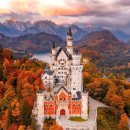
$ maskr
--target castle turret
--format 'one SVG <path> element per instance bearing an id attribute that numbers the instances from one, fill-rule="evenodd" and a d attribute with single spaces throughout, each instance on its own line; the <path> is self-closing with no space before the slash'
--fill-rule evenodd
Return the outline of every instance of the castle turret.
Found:
<path id="1" fill-rule="evenodd" d="M 56 51 L 56 45 L 54 41 L 52 47 L 51 51 L 52 55 L 54 55 L 55 57 Z"/>
<path id="2" fill-rule="evenodd" d="M 53 43 L 51 51 L 51 55 L 52 63 L 53 65 L 54 63 L 56 52 L 56 45 L 54 41 Z"/>
<path id="3" fill-rule="evenodd" d="M 80 93 L 83 89 L 83 85 L 82 76 L 83 65 L 81 63 L 81 54 L 73 54 L 72 56 L 73 62 L 72 60 L 71 71 L 71 92 L 73 97 L 76 97 L 78 95 L 75 93 L 79 91 Z"/>
<path id="4" fill-rule="evenodd" d="M 71 54 L 73 54 L 73 38 L 71 29 L 70 27 L 67 33 L 67 47 L 66 47 L 68 52 Z"/>

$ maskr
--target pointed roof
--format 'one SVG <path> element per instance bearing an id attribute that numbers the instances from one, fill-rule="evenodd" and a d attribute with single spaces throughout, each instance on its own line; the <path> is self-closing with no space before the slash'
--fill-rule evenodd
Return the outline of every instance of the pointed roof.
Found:
<path id="1" fill-rule="evenodd" d="M 56 43 L 54 41 L 52 47 L 54 50 L 56 47 Z"/>
<path id="2" fill-rule="evenodd" d="M 72 36 L 72 31 L 70 27 L 69 28 L 67 34 L 68 36 Z"/>
<path id="3" fill-rule="evenodd" d="M 64 87 L 65 86 L 60 86 L 62 87 L 57 87 L 57 91 L 55 88 L 55 93 L 59 93 L 61 89 L 63 89 L 68 93 L 69 93 L 71 92 Z"/>
<path id="4" fill-rule="evenodd" d="M 72 61 L 72 56 L 67 52 L 68 51 L 62 48 L 60 48 L 57 53 L 55 58 L 57 59 L 57 58 L 61 52 L 63 49 L 63 51 L 70 61 L 71 59 Z"/>
<path id="5" fill-rule="evenodd" d="M 76 98 L 72 98 L 72 100 L 80 100 L 82 96 L 80 91 L 77 91 L 76 93 L 77 97 Z"/>

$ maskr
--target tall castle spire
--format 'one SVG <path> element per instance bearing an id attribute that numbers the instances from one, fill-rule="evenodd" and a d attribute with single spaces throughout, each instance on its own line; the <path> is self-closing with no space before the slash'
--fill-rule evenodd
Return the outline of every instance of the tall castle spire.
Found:
<path id="1" fill-rule="evenodd" d="M 72 32 L 71 28 L 69 28 L 67 34 L 67 36 L 71 36 L 72 38 Z"/>
<path id="2" fill-rule="evenodd" d="M 69 28 L 67 34 L 67 47 L 66 47 L 68 52 L 71 54 L 73 54 L 73 37 L 71 28 Z"/>
<path id="3" fill-rule="evenodd" d="M 52 54 L 53 55 L 57 54 L 56 53 L 56 43 L 54 41 L 52 44 L 52 50 L 51 48 Z"/>

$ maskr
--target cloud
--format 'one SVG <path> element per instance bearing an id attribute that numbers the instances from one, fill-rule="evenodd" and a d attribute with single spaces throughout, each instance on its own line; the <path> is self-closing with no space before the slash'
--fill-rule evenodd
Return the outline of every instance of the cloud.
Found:
<path id="1" fill-rule="evenodd" d="M 123 6 L 124 7 L 125 6 L 130 7 L 130 0 L 119 0 L 115 3 L 118 5 L 122 7 Z"/>
<path id="2" fill-rule="evenodd" d="M 7 14 L 11 13 L 10 12 L 9 10 L 4 8 L 0 8 L 0 15 Z"/>
<path id="3" fill-rule="evenodd" d="M 130 18 L 129 20 L 130 12 L 130 0 L 10 0 L 6 8 L 2 8 L 0 5 L 0 18 L 15 17 L 19 19 L 20 20 L 31 20 L 33 21 L 39 19 L 48 19 L 60 24 L 65 23 L 75 23 L 87 25 L 90 24 L 99 25 L 108 28 L 120 28 L 127 31 L 128 33 L 128 28 L 130 28 Z"/>

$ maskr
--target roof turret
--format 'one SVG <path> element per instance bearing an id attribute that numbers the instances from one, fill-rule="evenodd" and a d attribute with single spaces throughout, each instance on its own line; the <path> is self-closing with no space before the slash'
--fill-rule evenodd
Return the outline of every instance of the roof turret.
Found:
<path id="1" fill-rule="evenodd" d="M 67 34 L 68 36 L 72 36 L 72 31 L 70 27 L 69 28 Z"/>

